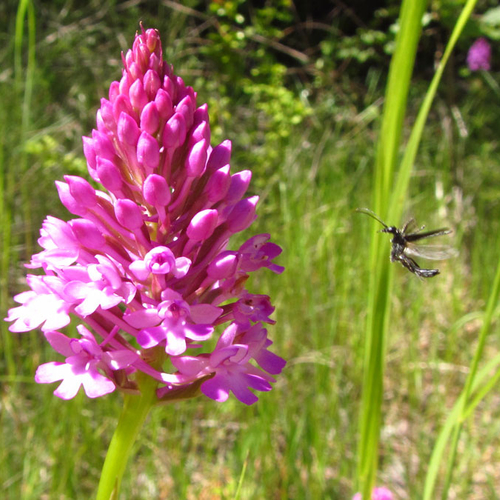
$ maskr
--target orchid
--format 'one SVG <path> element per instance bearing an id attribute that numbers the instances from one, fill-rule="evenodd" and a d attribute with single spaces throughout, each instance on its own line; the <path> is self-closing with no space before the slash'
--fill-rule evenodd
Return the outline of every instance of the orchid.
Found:
<path id="1" fill-rule="evenodd" d="M 477 71 L 482 70 L 489 71 L 491 66 L 491 47 L 489 43 L 485 38 L 481 37 L 476 40 L 469 49 L 467 57 L 467 65 L 471 71 Z"/>
<path id="2" fill-rule="evenodd" d="M 20 305 L 11 309 L 6 320 L 13 322 L 9 330 L 19 333 L 41 328 L 48 342 L 66 360 L 46 363 L 38 368 L 35 380 L 39 383 L 62 381 L 55 393 L 58 397 L 71 400 L 82 386 L 88 397 L 100 397 L 116 390 L 141 394 L 140 373 L 152 378 L 156 384 L 158 404 L 202 394 L 217 401 L 225 401 L 231 392 L 242 402 L 250 405 L 258 399 L 250 389 L 268 392 L 286 362 L 266 349 L 272 344 L 262 323 L 275 324 L 270 298 L 245 288 L 250 274 L 264 267 L 279 275 L 284 269 L 273 261 L 282 251 L 266 234 L 254 235 L 237 249 L 230 249 L 230 237 L 248 228 L 256 218 L 257 196 L 244 197 L 251 179 L 251 171 L 230 173 L 231 143 L 227 140 L 212 148 L 207 105 L 198 106 L 196 94 L 163 59 L 159 33 L 153 29 L 143 30 L 137 34 L 132 48 L 123 57 L 123 78 L 110 84 L 109 99 L 102 99 L 97 115 L 97 127 L 82 143 L 92 183 L 78 176 L 68 176 L 56 184 L 61 201 L 74 218 L 66 222 L 49 215 L 43 223 L 39 241 L 42 251 L 32 257 L 27 267 L 42 272 L 26 277 L 30 290 L 13 297 Z M 61 330 L 75 320 L 80 338 L 73 338 Z M 174 372 L 164 369 L 170 356 Z"/>

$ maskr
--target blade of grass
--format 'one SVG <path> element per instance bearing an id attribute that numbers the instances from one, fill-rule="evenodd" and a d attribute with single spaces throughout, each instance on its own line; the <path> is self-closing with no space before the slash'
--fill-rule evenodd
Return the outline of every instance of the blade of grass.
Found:
<path id="1" fill-rule="evenodd" d="M 358 447 L 358 482 L 364 498 L 371 498 L 371 491 L 374 485 L 378 460 L 378 450 L 381 420 L 381 410 L 385 364 L 385 350 L 390 308 L 390 293 L 392 281 L 392 273 L 388 265 L 388 258 L 381 258 L 382 246 L 382 239 L 377 236 L 371 242 L 371 267 L 372 271 L 369 293 L 367 328 L 367 343 L 365 353 L 362 403 L 360 419 L 360 439 Z M 375 176 L 373 191 L 373 209 L 384 218 L 387 214 L 388 200 L 399 150 L 408 94 L 415 56 L 422 27 L 421 21 L 427 2 L 423 1 L 403 0 L 400 17 L 400 28 L 396 40 L 396 49 L 391 63 L 376 159 Z"/>
<path id="2" fill-rule="evenodd" d="M 20 136 L 19 141 L 23 145 L 26 139 L 31 120 L 31 112 L 34 81 L 35 47 L 35 19 L 33 3 L 29 0 L 21 0 L 19 4 L 16 17 L 16 24 L 14 40 L 14 54 L 15 92 L 24 92 Z M 16 257 L 12 249 L 15 243 L 12 236 L 12 215 L 16 209 L 16 181 L 25 173 L 27 162 L 26 155 L 22 150 L 18 161 L 6 161 L 3 154 L 4 135 L 5 130 L 2 125 L 2 148 L 0 160 L 0 186 L 2 197 L 0 212 L 0 221 L 2 232 L 0 283 L 2 291 L 0 303 L 3 309 L 7 307 L 9 294 L 8 286 L 10 270 L 15 266 Z M 8 375 L 13 376 L 16 372 L 12 339 L 6 324 L 2 322 L 1 328 Z M 28 184 L 21 183 L 21 193 L 23 218 L 26 227 L 30 228 L 31 212 L 31 195 Z M 26 69 L 23 71 L 22 58 L 25 22 L 26 16 L 28 20 L 28 57 Z M 32 242 L 31 233 L 28 229 L 25 233 L 25 243 L 31 253 Z M 7 122 L 5 116 L 8 112 L 2 110 L 2 124 Z M 12 129 L 9 129 L 10 133 L 16 133 Z M 6 311 L 2 310 L 2 317 Z"/>
<path id="3" fill-rule="evenodd" d="M 470 16 L 478 0 L 468 0 L 459 17 L 449 40 L 444 53 L 422 103 L 414 125 L 398 172 L 397 179 L 390 205 L 390 213 L 394 220 L 399 220 L 401 217 L 413 166 L 421 139 L 425 123 L 433 100 L 435 96 L 445 68 L 452 51 Z"/>
<path id="4" fill-rule="evenodd" d="M 21 144 L 25 143 L 31 124 L 31 114 L 34 80 L 35 67 L 36 29 L 35 12 L 33 4 L 31 0 L 21 0 L 18 9 L 16 17 L 15 42 L 14 44 L 15 78 L 19 89 L 24 85 L 24 93 L 22 111 Z M 21 189 L 23 220 L 27 229 L 24 233 L 26 252 L 30 256 L 33 252 L 33 242 L 31 229 L 32 225 L 31 206 L 31 195 L 29 187 L 26 183 L 21 183 Z M 22 65 L 22 56 L 25 22 L 25 17 L 27 19 L 28 44 L 26 69 Z M 21 151 L 20 171 L 23 173 L 27 170 L 27 157 L 23 147 Z M 24 82 L 20 79 L 25 75 Z"/>
<path id="5" fill-rule="evenodd" d="M 442 428 L 434 446 L 425 480 L 423 496 L 422 500 L 430 500 L 434 498 L 434 489 L 440 465 L 447 442 L 456 423 L 460 416 L 460 411 L 463 404 L 464 393 L 458 399 L 449 414 L 445 423 Z M 500 374 L 499 370 L 492 379 L 489 378 L 492 370 L 500 366 L 500 353 L 489 362 L 478 374 L 473 383 L 473 390 L 475 390 L 488 378 L 487 386 L 490 386 L 489 381 L 495 379 Z M 481 394 L 483 398 L 486 394 L 483 387 L 478 396 Z M 493 388 L 492 384 L 489 389 Z"/>
<path id="6" fill-rule="evenodd" d="M 499 260 L 493 285 L 490 294 L 476 350 L 471 365 L 470 371 L 464 388 L 462 392 L 463 398 L 460 406 L 460 411 L 459 418 L 455 421 L 455 425 L 450 450 L 448 457 L 448 464 L 444 487 L 442 494 L 442 500 L 448 499 L 448 493 L 451 483 L 458 444 L 463 425 L 469 413 L 468 406 L 469 400 L 471 393 L 475 376 L 476 376 L 479 364 L 490 329 L 494 312 L 500 296 L 500 260 Z"/>
<path id="7" fill-rule="evenodd" d="M 395 221 L 401 218 L 412 169 L 426 120 L 446 63 L 457 40 L 476 2 L 467 2 L 458 20 L 443 57 L 424 99 L 408 143 L 391 197 L 386 197 L 391 185 L 406 105 L 406 99 L 416 48 L 421 30 L 421 21 L 426 3 L 413 2 L 408 6 L 403 2 L 400 20 L 400 32 L 401 38 L 396 41 L 396 52 L 392 61 L 377 158 L 373 199 L 375 211 L 385 217 L 387 206 L 384 200 L 390 200 L 388 212 Z M 374 238 L 371 249 L 371 266 L 376 270 L 370 289 L 368 319 L 368 341 L 365 362 L 365 371 L 360 430 L 361 437 L 358 455 L 358 478 L 362 485 L 363 498 L 370 498 L 375 478 L 381 417 L 380 411 L 383 388 L 383 376 L 385 365 L 385 347 L 390 309 L 389 299 L 392 277 L 386 260 L 380 261 L 380 238 Z M 391 77 L 395 75 L 401 76 L 394 81 Z"/>

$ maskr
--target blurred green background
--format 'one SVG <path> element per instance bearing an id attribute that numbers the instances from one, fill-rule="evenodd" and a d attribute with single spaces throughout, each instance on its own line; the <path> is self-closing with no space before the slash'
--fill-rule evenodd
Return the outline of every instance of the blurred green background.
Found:
<path id="1" fill-rule="evenodd" d="M 259 403 L 247 408 L 233 398 L 221 405 L 205 398 L 156 409 L 143 431 L 123 483 L 123 499 L 233 499 L 239 487 L 240 499 L 347 499 L 353 492 L 364 342 L 371 222 L 353 211 L 357 207 L 369 207 L 375 146 L 386 78 L 397 27 L 398 1 L 365 2 L 246 1 L 83 1 L 19 2 L 7 0 L 0 4 L 0 71 L 1 313 L 4 318 L 15 294 L 25 290 L 23 265 L 37 249 L 38 230 L 46 214 L 70 218 L 58 199 L 53 182 L 66 174 L 87 176 L 80 136 L 91 134 L 100 97 L 106 97 L 110 82 L 121 78 L 121 51 L 128 50 L 140 22 L 161 32 L 165 56 L 185 82 L 198 92 L 198 104 L 209 103 L 213 145 L 227 138 L 233 142 L 232 170 L 253 169 L 252 192 L 261 195 L 257 221 L 244 237 L 268 231 L 284 251 L 277 262 L 287 269 L 280 277 L 263 269 L 248 286 L 251 291 L 271 295 L 277 324 L 269 329 L 275 352 L 289 360 L 273 391 L 260 395 Z M 424 283 L 397 266 L 387 372 L 379 483 L 390 487 L 400 499 L 419 499 L 435 437 L 464 382 L 499 254 L 500 176 L 499 140 L 500 120 L 499 59 L 500 13 L 494 0 L 480 2 L 457 48 L 435 102 L 417 160 L 407 202 L 407 214 L 430 228 L 446 225 L 454 229 L 451 243 L 459 249 L 461 257 L 440 265 L 441 275 Z M 12 334 L 1 323 L 0 497 L 8 499 L 88 499 L 95 493 L 104 456 L 122 404 L 119 393 L 92 401 L 81 394 L 70 402 L 52 396 L 55 387 L 34 384 L 35 367 L 57 357 L 40 333 Z M 452 491 L 456 498 L 500 499 L 500 399 L 494 392 L 482 403 L 462 434 Z M 432 1 L 425 19 L 410 97 L 408 131 L 463 1 Z M 468 47 L 479 36 L 487 36 L 494 50 L 491 73 L 470 73 L 465 62 Z M 499 333 L 495 327 L 485 350 L 488 359 L 498 352 Z M 15 17 L 23 6 L 27 15 Z"/>

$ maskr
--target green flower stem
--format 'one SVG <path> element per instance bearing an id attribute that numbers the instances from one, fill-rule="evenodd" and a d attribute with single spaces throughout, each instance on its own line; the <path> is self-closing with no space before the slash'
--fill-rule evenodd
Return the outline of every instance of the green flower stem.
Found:
<path id="1" fill-rule="evenodd" d="M 116 429 L 110 444 L 101 474 L 97 496 L 97 500 L 103 500 L 118 499 L 122 477 L 126 467 L 128 459 L 137 436 L 151 408 L 156 401 L 156 394 L 157 382 L 150 377 L 138 375 L 138 381 L 141 391 L 141 395 L 125 395 L 124 402 L 124 406 Z"/>

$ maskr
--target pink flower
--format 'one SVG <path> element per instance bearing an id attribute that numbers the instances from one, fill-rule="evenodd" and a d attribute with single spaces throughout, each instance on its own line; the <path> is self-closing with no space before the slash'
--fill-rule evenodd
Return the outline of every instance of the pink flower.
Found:
<path id="1" fill-rule="evenodd" d="M 231 391 L 242 402 L 248 405 L 253 404 L 258 398 L 248 389 L 250 388 L 261 391 L 268 391 L 272 389 L 270 382 L 276 381 L 264 371 L 274 374 L 280 373 L 286 363 L 282 359 L 266 350 L 270 343 L 267 338 L 267 331 L 258 324 L 256 324 L 244 333 L 238 333 L 238 324 L 232 323 L 221 336 L 214 351 L 209 355 L 173 357 L 172 362 L 180 371 L 180 380 L 189 381 L 215 373 L 214 377 L 202 383 L 201 388 L 202 393 L 217 401 L 222 402 L 227 400 Z M 253 358 L 265 371 L 258 369 L 250 363 Z"/>
<path id="2" fill-rule="evenodd" d="M 373 489 L 372 494 L 372 500 L 394 500 L 394 497 L 392 493 L 388 488 L 384 487 L 378 487 Z M 361 493 L 357 493 L 354 495 L 352 500 L 362 500 L 362 497 Z"/>
<path id="3" fill-rule="evenodd" d="M 247 405 L 258 400 L 251 390 L 269 391 L 275 378 L 286 362 L 268 350 L 271 344 L 261 323 L 274 324 L 270 297 L 245 289 L 250 274 L 264 267 L 279 275 L 284 269 L 273 261 L 282 251 L 266 234 L 251 236 L 238 250 L 231 246 L 231 236 L 248 228 L 256 218 L 258 196 L 245 197 L 251 178 L 250 170 L 230 174 L 231 143 L 227 140 L 213 147 L 210 143 L 210 130 L 207 104 L 198 105 L 196 95 L 163 59 L 161 41 L 157 30 L 143 30 L 136 35 L 132 49 L 123 55 L 124 68 L 121 79 L 111 84 L 108 99 L 102 99 L 96 118 L 96 129 L 82 141 L 90 177 L 102 187 L 97 190 L 84 178 L 69 175 L 56 185 L 62 204 L 76 217 L 67 222 L 48 216 L 41 227 L 39 243 L 43 250 L 33 256 L 28 267 L 40 269 L 43 274 L 27 276 L 30 289 L 15 296 L 19 306 L 11 309 L 7 318 L 14 333 L 40 328 L 53 349 L 66 358 L 65 362 L 50 362 L 38 367 L 36 379 L 39 383 L 62 381 L 55 394 L 65 399 L 72 398 L 82 386 L 89 397 L 102 396 L 117 389 L 129 391 L 138 390 L 133 373 L 140 371 L 159 381 L 158 398 L 166 400 L 192 396 L 201 384 L 201 392 L 213 399 L 224 402 L 232 392 Z M 59 331 L 76 318 L 81 339 L 72 339 Z"/>
<path id="4" fill-rule="evenodd" d="M 39 366 L 36 373 L 35 380 L 39 383 L 50 383 L 61 380 L 62 382 L 54 394 L 64 399 L 71 399 L 76 395 L 81 385 L 88 397 L 93 398 L 107 394 L 115 390 L 115 384 L 107 377 L 100 373 L 99 368 L 105 372 L 122 369 L 129 366 L 138 359 L 138 354 L 127 349 L 120 349 L 109 351 L 105 351 L 98 345 L 90 331 L 80 324 L 78 329 L 83 339 L 71 339 L 58 332 L 48 332 L 44 335 L 52 347 L 58 352 L 66 357 L 66 363 L 50 362 Z"/>
<path id="5" fill-rule="evenodd" d="M 162 293 L 162 301 L 158 304 L 157 308 L 151 307 L 134 312 L 125 316 L 124 319 L 133 326 L 140 329 L 137 335 L 137 341 L 142 347 L 149 348 L 156 346 L 164 341 L 166 353 L 172 355 L 180 355 L 186 350 L 187 346 L 186 340 L 201 341 L 209 339 L 214 330 L 211 325 L 221 314 L 223 310 L 208 304 L 196 304 L 191 306 L 185 302 L 180 294 L 167 288 Z"/>
<path id="6" fill-rule="evenodd" d="M 485 38 L 478 38 L 472 45 L 469 50 L 467 57 L 467 64 L 470 70 L 473 71 L 483 70 L 488 71 L 490 70 L 491 52 L 491 46 Z"/>

